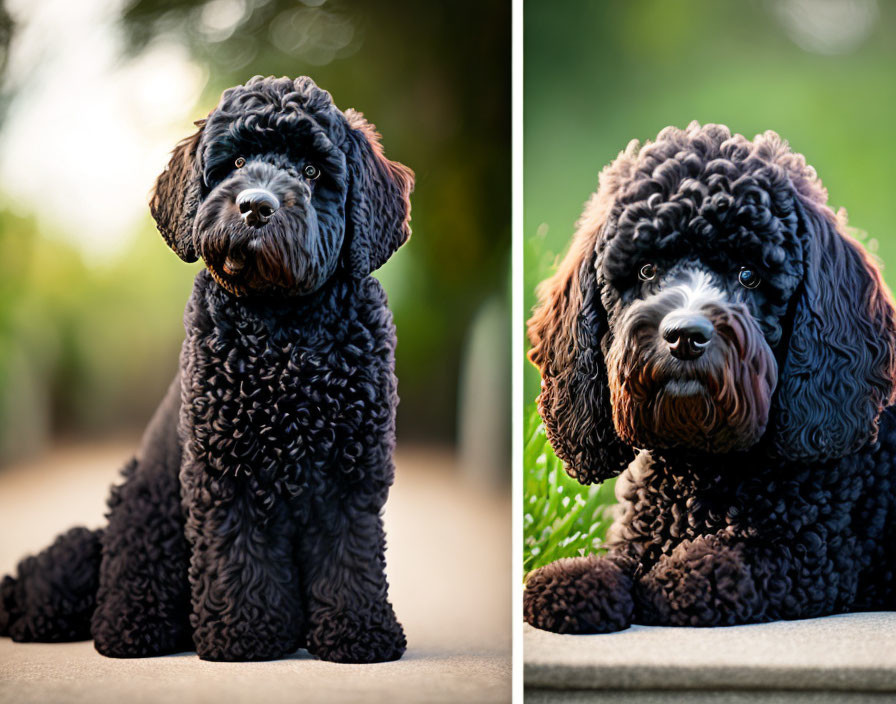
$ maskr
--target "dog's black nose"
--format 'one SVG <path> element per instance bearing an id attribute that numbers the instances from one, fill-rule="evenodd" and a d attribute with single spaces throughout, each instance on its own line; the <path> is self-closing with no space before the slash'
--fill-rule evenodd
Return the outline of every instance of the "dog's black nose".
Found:
<path id="1" fill-rule="evenodd" d="M 661 333 L 663 338 L 667 343 L 672 356 L 682 360 L 693 360 L 699 358 L 708 346 L 714 331 L 712 323 L 705 317 L 701 315 L 679 315 L 671 314 L 664 319 L 661 325 Z"/>
<path id="2" fill-rule="evenodd" d="M 258 226 L 267 223 L 280 206 L 278 199 L 270 191 L 260 188 L 249 188 L 239 193 L 236 199 L 236 203 L 245 222 L 250 225 Z"/>

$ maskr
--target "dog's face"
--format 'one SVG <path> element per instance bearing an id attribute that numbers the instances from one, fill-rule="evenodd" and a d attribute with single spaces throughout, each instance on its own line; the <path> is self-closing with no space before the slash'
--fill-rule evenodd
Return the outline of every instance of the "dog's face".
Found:
<path id="1" fill-rule="evenodd" d="M 316 291 L 339 270 L 353 276 L 365 276 L 382 264 L 409 237 L 410 195 L 414 177 L 408 168 L 385 159 L 376 131 L 355 111 L 339 112 L 328 94 L 306 77 L 294 80 L 254 77 L 248 83 L 225 91 L 217 108 L 202 122 L 198 132 L 178 145 L 165 172 L 158 178 L 150 208 L 163 235 L 178 255 L 189 262 L 200 256 L 218 283 L 233 294 L 302 295 Z"/>
<path id="2" fill-rule="evenodd" d="M 631 459 L 634 449 L 664 450 L 678 448 L 712 454 L 764 446 L 773 454 L 793 460 L 820 460 L 841 456 L 874 439 L 878 414 L 892 400 L 896 381 L 896 328 L 893 305 L 876 268 L 824 203 L 827 196 L 812 169 L 772 132 L 748 141 L 719 126 L 693 124 L 685 131 L 668 128 L 650 145 L 633 144 L 601 175 L 601 187 L 587 206 L 571 250 L 556 275 L 540 289 L 542 303 L 530 322 L 531 358 L 542 370 L 543 386 L 539 404 L 552 443 L 572 475 L 586 482 L 614 475 Z"/>
<path id="3" fill-rule="evenodd" d="M 639 268 L 640 277 L 634 286 L 620 282 L 621 290 L 606 286 L 607 298 L 616 300 L 607 311 L 611 342 L 606 357 L 614 424 L 619 437 L 632 446 L 654 449 L 684 446 L 714 453 L 753 446 L 764 433 L 777 380 L 776 342 L 780 341 L 780 320 L 766 300 L 758 300 L 761 294 L 733 289 L 731 279 L 762 285 L 755 268 L 733 265 L 731 272 L 715 270 L 696 257 L 666 264 L 658 255 L 653 258 L 661 264 L 646 263 Z"/>
<path id="4" fill-rule="evenodd" d="M 790 189 L 775 171 L 759 164 L 746 169 L 723 157 L 722 148 L 708 159 L 690 151 L 651 158 L 621 185 L 595 255 L 596 281 L 607 316 L 606 361 L 615 428 L 621 439 L 632 446 L 653 449 L 682 447 L 718 453 L 751 447 L 761 438 L 767 426 L 781 358 L 787 312 L 804 272 L 799 236 L 799 226 Z"/>

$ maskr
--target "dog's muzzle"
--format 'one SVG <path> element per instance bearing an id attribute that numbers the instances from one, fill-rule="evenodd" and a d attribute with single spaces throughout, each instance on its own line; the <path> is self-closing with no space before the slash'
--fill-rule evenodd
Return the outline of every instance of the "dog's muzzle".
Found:
<path id="1" fill-rule="evenodd" d="M 777 365 L 773 353 L 746 304 L 729 298 L 722 288 L 715 286 L 710 274 L 696 271 L 681 275 L 642 300 L 634 301 L 614 323 L 614 334 L 606 356 L 614 423 L 618 436 L 633 446 L 650 449 L 685 447 L 718 454 L 754 445 L 765 431 L 772 395 L 777 382 Z"/>
<path id="2" fill-rule="evenodd" d="M 280 201 L 272 192 L 263 188 L 249 188 L 241 191 L 236 197 L 235 202 L 239 210 L 241 218 L 246 225 L 253 228 L 260 228 L 267 224 L 280 207 Z M 247 250 L 253 249 L 256 243 L 253 239 L 247 243 L 243 242 L 236 246 L 232 246 L 223 264 L 223 271 L 230 276 L 236 276 L 245 269 Z"/>

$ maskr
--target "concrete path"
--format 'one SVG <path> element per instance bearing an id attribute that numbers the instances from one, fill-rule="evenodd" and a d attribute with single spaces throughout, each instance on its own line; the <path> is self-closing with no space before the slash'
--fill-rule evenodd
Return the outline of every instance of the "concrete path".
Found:
<path id="1" fill-rule="evenodd" d="M 816 619 L 709 629 L 635 626 L 621 633 L 589 636 L 557 635 L 526 626 L 524 632 L 524 655 L 527 702 L 539 702 L 770 701 L 893 701 L 896 697 L 896 612 L 839 615 Z"/>
<path id="2" fill-rule="evenodd" d="M 506 702 L 510 700 L 511 645 L 510 580 L 511 533 L 509 496 L 497 496 L 462 480 L 450 455 L 407 448 L 396 457 L 397 477 L 385 516 L 388 539 L 387 563 L 393 603 L 407 633 L 409 648 L 404 658 L 396 663 L 356 666 L 319 662 L 303 651 L 286 660 L 267 663 L 206 663 L 192 653 L 139 660 L 111 660 L 98 655 L 90 642 L 69 644 L 17 644 L 0 637 L 0 703 L 66 702 L 139 704 L 166 701 L 182 703 L 276 702 Z M 23 554 L 43 548 L 58 532 L 74 524 L 101 525 L 106 492 L 135 443 L 129 442 L 63 449 L 32 462 L 0 470 L 0 573 L 9 572 Z"/>

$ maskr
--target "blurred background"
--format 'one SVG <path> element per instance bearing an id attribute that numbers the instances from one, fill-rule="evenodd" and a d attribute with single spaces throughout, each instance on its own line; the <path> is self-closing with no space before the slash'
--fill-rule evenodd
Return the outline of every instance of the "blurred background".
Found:
<path id="1" fill-rule="evenodd" d="M 459 449 L 467 469 L 501 483 L 509 478 L 509 333 L 507 324 L 510 238 L 509 153 L 510 2 L 419 3 L 414 1 L 286 0 L 2 0 L 0 15 L 3 78 L 0 137 L 0 463 L 34 453 L 58 439 L 103 437 L 137 431 L 150 415 L 175 370 L 182 334 L 181 315 L 197 267 L 181 263 L 164 245 L 148 214 L 147 195 L 176 141 L 193 131 L 192 122 L 212 110 L 222 90 L 256 74 L 309 75 L 332 94 L 338 107 L 360 109 L 381 131 L 388 156 L 415 169 L 411 241 L 378 274 L 388 293 L 398 331 L 397 371 L 400 381 L 399 440 Z"/>
<path id="2" fill-rule="evenodd" d="M 850 222 L 865 246 L 882 260 L 889 285 L 896 285 L 896 228 L 894 224 L 896 175 L 896 3 L 873 0 L 750 0 L 740 1 L 692 0 L 566 1 L 562 3 L 526 0 L 524 8 L 524 185 L 525 311 L 533 309 L 536 285 L 549 275 L 567 246 L 584 203 L 596 187 L 600 170 L 632 139 L 653 139 L 665 125 L 685 126 L 692 120 L 723 123 L 749 138 L 770 128 L 778 132 L 819 171 L 834 208 L 847 207 Z M 546 444 L 533 407 L 540 383 L 537 370 L 526 362 L 524 393 L 527 419 L 526 502 L 526 569 L 598 546 L 609 519 L 602 507 L 614 500 L 610 487 L 583 489 L 567 478 Z"/>
<path id="3" fill-rule="evenodd" d="M 397 327 L 399 394 L 396 482 L 385 510 L 390 597 L 408 635 L 410 653 L 393 667 L 299 680 L 316 701 L 413 701 L 508 701 L 510 696 L 510 317 L 510 0 L 456 0 L 433 3 L 398 0 L 0 0 L 0 574 L 13 570 L 20 556 L 42 549 L 54 535 L 73 524 L 102 525 L 105 496 L 176 370 L 183 333 L 182 312 L 200 264 L 186 265 L 169 251 L 148 215 L 148 194 L 176 142 L 194 131 L 193 121 L 210 113 L 223 90 L 256 75 L 309 75 L 330 92 L 339 108 L 358 108 L 380 129 L 387 155 L 416 171 L 411 240 L 380 271 Z M 189 701 L 270 699 L 278 680 L 251 666 L 235 666 L 223 674 L 167 658 L 141 663 L 140 671 L 105 664 L 88 643 L 22 650 L 0 638 L 0 662 L 24 663 L 7 670 L 10 681 L 43 687 L 46 701 L 109 697 Z M 314 667 L 300 658 L 285 665 L 292 672 Z"/>

